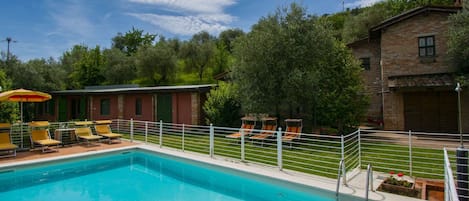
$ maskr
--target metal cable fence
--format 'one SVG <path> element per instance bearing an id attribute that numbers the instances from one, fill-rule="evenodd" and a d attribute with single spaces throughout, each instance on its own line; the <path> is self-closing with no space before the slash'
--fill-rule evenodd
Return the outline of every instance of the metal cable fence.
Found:
<path id="1" fill-rule="evenodd" d="M 284 132 L 280 129 L 276 131 L 252 129 L 250 130 L 243 129 L 211 126 L 202 126 L 182 124 L 176 124 L 160 122 L 151 122 L 127 120 L 114 120 L 111 126 L 115 131 L 124 134 L 126 138 L 159 145 L 161 147 L 179 149 L 177 150 L 195 152 L 208 155 L 212 157 L 223 157 L 250 163 L 254 163 L 312 174 L 334 178 L 337 176 L 336 171 L 340 160 L 344 159 L 347 170 L 357 168 L 360 162 L 359 155 L 358 131 L 344 136 L 332 136 L 315 134 L 299 133 L 295 139 L 286 141 L 281 137 L 292 133 Z"/>
<path id="2" fill-rule="evenodd" d="M 391 171 L 400 172 L 413 177 L 440 179 L 444 179 L 444 164 L 443 147 L 458 147 L 460 143 L 459 134 L 433 133 L 388 131 L 376 130 L 359 130 L 360 155 L 361 163 L 360 167 L 364 169 L 366 164 L 371 163 L 375 171 L 384 172 L 389 172 Z M 455 151 L 449 151 L 449 156 L 455 156 Z"/>
<path id="3" fill-rule="evenodd" d="M 451 165 L 448 155 L 447 149 L 445 147 L 444 150 L 444 170 L 445 176 L 445 201 L 459 201 L 457 190 L 456 183 L 454 179 L 453 168 Z"/>
<path id="4" fill-rule="evenodd" d="M 437 179 L 444 179 L 445 173 L 443 146 L 447 148 L 449 161 L 456 161 L 456 147 L 460 146 L 460 134 L 383 131 L 379 130 L 358 130 L 347 135 L 326 135 L 307 133 L 297 133 L 285 132 L 280 129 L 275 131 L 267 130 L 247 129 L 167 123 L 117 119 L 112 121 L 111 127 L 114 132 L 123 134 L 125 138 L 158 145 L 162 147 L 205 154 L 211 157 L 222 157 L 245 162 L 259 164 L 332 178 L 336 178 L 339 161 L 343 160 L 347 172 L 358 168 L 365 169 L 368 164 L 372 164 L 374 171 L 385 172 L 400 172 L 413 177 Z M 26 123 L 12 125 L 11 132 L 13 142 L 21 148 L 26 149 L 30 147 L 30 129 Z M 70 127 L 74 127 L 73 122 L 51 122 L 49 127 L 51 134 L 65 123 Z M 290 140 L 283 138 L 288 135 L 295 137 Z M 452 162 L 453 173 L 457 167 Z M 466 144 L 469 139 L 463 139 Z"/>

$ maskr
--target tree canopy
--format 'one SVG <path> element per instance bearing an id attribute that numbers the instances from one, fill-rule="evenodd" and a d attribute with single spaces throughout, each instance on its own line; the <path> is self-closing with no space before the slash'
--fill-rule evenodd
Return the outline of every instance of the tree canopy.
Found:
<path id="1" fill-rule="evenodd" d="M 430 1 L 426 0 L 384 0 L 386 1 L 379 2 L 369 7 L 353 9 L 352 11 L 348 12 L 348 16 L 345 20 L 343 24 L 343 29 L 336 28 L 343 31 L 341 37 L 345 43 L 349 43 L 354 41 L 360 39 L 367 37 L 369 29 L 377 25 L 386 19 L 391 17 L 402 13 L 406 11 L 417 7 L 429 5 L 448 6 L 453 5 L 453 0 L 434 0 Z M 344 13 L 338 13 L 329 18 L 333 20 L 337 20 L 335 15 L 341 15 Z"/>
<path id="2" fill-rule="evenodd" d="M 363 94 L 363 86 L 359 75 L 360 67 L 346 47 L 334 38 L 332 33 L 324 22 L 316 17 L 307 15 L 304 8 L 296 4 L 292 4 L 289 8 L 280 9 L 274 14 L 261 19 L 258 23 L 253 26 L 252 31 L 237 40 L 234 47 L 235 64 L 232 69 L 234 82 L 239 88 L 239 96 L 243 110 L 247 113 L 269 113 L 277 116 L 300 117 L 316 121 L 320 124 L 333 126 L 341 130 L 348 126 L 353 126 L 357 125 L 366 106 L 366 98 Z"/>
<path id="3" fill-rule="evenodd" d="M 448 51 L 449 61 L 453 66 L 457 68 L 459 72 L 467 77 L 467 74 L 469 74 L 469 39 L 469 2 L 465 1 L 463 3 L 463 9 L 459 12 L 451 16 L 450 17 L 449 41 L 448 44 L 449 48 Z"/>
<path id="4" fill-rule="evenodd" d="M 174 38 L 166 38 L 159 34 L 147 33 L 140 29 L 133 27 L 125 33 L 118 33 L 111 38 L 112 46 L 107 48 L 77 44 L 65 51 L 59 59 L 33 59 L 23 63 L 13 52 L 7 62 L 5 52 L 0 53 L 0 69 L 11 82 L 10 88 L 27 88 L 45 91 L 69 89 L 80 89 L 89 85 L 139 84 L 143 86 L 215 83 L 214 75 L 231 71 L 230 76 L 237 87 L 229 87 L 224 92 L 233 92 L 240 95 L 235 96 L 219 94 L 211 97 L 222 96 L 240 102 L 244 112 L 268 113 L 281 117 L 297 117 L 307 119 L 318 125 L 330 125 L 341 129 L 356 125 L 366 105 L 359 74 L 360 68 L 344 44 L 366 37 L 370 28 L 377 25 L 383 20 L 419 6 L 430 5 L 453 5 L 453 0 L 386 0 L 364 8 L 355 8 L 329 15 L 317 16 L 306 13 L 306 9 L 297 4 L 276 10 L 273 14 L 263 17 L 247 32 L 236 28 L 224 30 L 216 37 L 204 31 L 200 32 L 185 40 Z M 464 74 L 468 73 L 467 61 L 469 57 L 465 48 L 467 44 L 467 7 L 462 12 L 452 17 L 452 27 L 450 33 L 450 61 Z M 224 106 L 214 101 L 212 108 Z"/>

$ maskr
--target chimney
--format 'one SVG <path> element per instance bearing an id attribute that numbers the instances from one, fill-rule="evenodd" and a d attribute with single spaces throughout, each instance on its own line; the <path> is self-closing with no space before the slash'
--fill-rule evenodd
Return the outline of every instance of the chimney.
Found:
<path id="1" fill-rule="evenodd" d="M 463 0 L 454 0 L 454 6 L 461 7 L 463 4 Z"/>

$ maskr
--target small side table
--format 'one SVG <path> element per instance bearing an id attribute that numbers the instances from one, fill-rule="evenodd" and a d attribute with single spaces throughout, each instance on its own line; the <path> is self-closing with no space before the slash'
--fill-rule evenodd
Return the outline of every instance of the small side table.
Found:
<path id="1" fill-rule="evenodd" d="M 58 128 L 60 129 L 56 129 L 55 128 L 54 139 L 58 140 L 62 142 L 62 146 L 69 145 L 73 144 L 76 140 L 75 137 L 75 129 L 73 128 Z"/>

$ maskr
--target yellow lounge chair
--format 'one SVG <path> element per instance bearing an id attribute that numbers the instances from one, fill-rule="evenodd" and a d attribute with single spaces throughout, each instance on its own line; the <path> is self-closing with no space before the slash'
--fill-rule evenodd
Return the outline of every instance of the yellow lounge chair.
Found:
<path id="1" fill-rule="evenodd" d="M 31 144 L 32 148 L 34 148 L 36 144 L 42 147 L 42 152 L 44 153 L 48 152 L 59 151 L 56 149 L 51 149 L 50 146 L 56 146 L 58 147 L 62 142 L 51 138 L 49 130 L 47 127 L 49 126 L 49 122 L 45 121 L 36 121 L 38 122 L 33 122 L 29 123 L 29 125 L 31 129 L 31 137 L 30 135 Z"/>
<path id="2" fill-rule="evenodd" d="M 111 143 L 115 141 L 121 142 L 121 140 L 122 134 L 113 133 L 110 127 L 110 124 L 113 122 L 110 120 L 98 120 L 100 121 L 95 121 L 95 130 L 98 136 L 99 135 L 105 137 L 109 142 L 109 144 L 113 144 Z"/>
<path id="3" fill-rule="evenodd" d="M 239 131 L 240 132 L 233 133 L 229 135 L 225 136 L 228 138 L 235 138 L 235 139 L 239 138 L 243 135 L 245 136 L 250 135 L 255 127 L 256 123 L 255 119 L 251 117 L 243 117 L 242 120 L 242 125 Z"/>
<path id="4" fill-rule="evenodd" d="M 301 135 L 302 129 L 302 119 L 286 119 L 285 121 L 286 125 L 286 129 L 282 139 L 283 142 L 290 142 L 290 143 L 295 139 L 299 139 Z"/>
<path id="5" fill-rule="evenodd" d="M 15 157 L 16 155 L 16 150 L 18 146 L 12 143 L 10 133 L 9 133 L 11 126 L 9 123 L 0 123 L 0 129 L 2 130 L 0 133 L 0 152 L 4 152 L 7 154 L 0 155 L 0 158 L 7 157 Z"/>
<path id="6" fill-rule="evenodd" d="M 88 144 L 86 145 L 89 146 L 91 145 L 91 141 L 98 141 L 98 143 L 101 138 L 102 140 L 102 136 L 96 135 L 93 134 L 90 127 L 78 127 L 80 128 L 75 128 L 75 135 L 77 139 L 78 142 L 83 141 L 84 141 Z"/>

